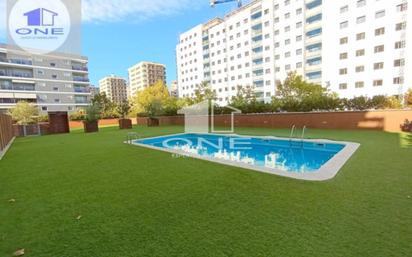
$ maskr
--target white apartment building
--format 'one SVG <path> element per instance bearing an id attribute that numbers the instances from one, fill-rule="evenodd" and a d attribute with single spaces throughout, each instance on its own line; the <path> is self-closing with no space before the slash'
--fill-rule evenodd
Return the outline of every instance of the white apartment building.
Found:
<path id="1" fill-rule="evenodd" d="M 100 93 L 105 93 L 108 98 L 113 102 L 119 104 L 123 103 L 123 102 L 127 101 L 127 84 L 125 79 L 114 75 L 110 75 L 110 76 L 105 77 L 99 81 L 99 89 Z"/>
<path id="2" fill-rule="evenodd" d="M 143 61 L 133 66 L 128 69 L 129 81 L 129 97 L 133 97 L 137 92 L 142 90 L 147 87 L 152 85 L 159 81 L 159 80 L 164 82 L 162 83 L 166 83 L 166 69 L 165 65 L 158 63 Z"/>
<path id="3" fill-rule="evenodd" d="M 237 92 L 238 86 L 251 86 L 260 100 L 268 100 L 276 94 L 276 83 L 285 79 L 289 72 L 296 71 L 311 82 L 318 83 L 338 93 L 340 97 L 344 97 L 403 94 L 412 84 L 412 76 L 405 71 L 412 68 L 410 52 L 412 31 L 410 10 L 405 0 L 257 0 L 228 14 L 222 19 L 216 18 L 204 24 L 199 25 L 180 35 L 180 40 L 176 48 L 179 97 L 192 97 L 198 84 L 207 80 L 217 95 L 220 104 L 226 104 Z"/>

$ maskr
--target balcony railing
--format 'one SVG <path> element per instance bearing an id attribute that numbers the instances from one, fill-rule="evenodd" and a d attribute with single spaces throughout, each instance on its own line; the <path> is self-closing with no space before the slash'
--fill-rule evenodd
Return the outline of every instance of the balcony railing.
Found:
<path id="1" fill-rule="evenodd" d="M 90 80 L 88 78 L 80 77 L 73 77 L 73 81 L 80 82 L 89 82 Z"/>
<path id="2" fill-rule="evenodd" d="M 87 67 L 79 66 L 72 66 L 72 70 L 79 71 L 88 71 L 88 68 Z"/>
<path id="3" fill-rule="evenodd" d="M 35 91 L 35 87 L 34 85 L 26 84 L 16 84 L 12 85 L 8 84 L 0 84 L 0 89 L 3 90 L 8 90 L 25 91 Z"/>
<path id="4" fill-rule="evenodd" d="M 90 93 L 90 89 L 89 88 L 81 87 L 75 87 L 74 90 L 74 92 L 79 93 Z"/>
<path id="5" fill-rule="evenodd" d="M 32 61 L 28 60 L 20 59 L 14 59 L 0 58 L 0 62 L 7 63 L 17 64 L 26 65 L 32 65 Z"/>
<path id="6" fill-rule="evenodd" d="M 3 71 L 5 70 L 1 71 L 0 69 L 0 76 L 14 77 L 29 78 L 33 78 L 33 75 L 29 73 L 25 73 L 13 71 Z"/>

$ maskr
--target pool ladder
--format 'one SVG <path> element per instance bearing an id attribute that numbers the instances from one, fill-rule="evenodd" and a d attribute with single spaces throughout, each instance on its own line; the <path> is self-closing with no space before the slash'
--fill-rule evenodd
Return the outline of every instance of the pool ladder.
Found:
<path id="1" fill-rule="evenodd" d="M 294 135 L 296 130 L 296 126 L 294 124 L 291 129 L 290 136 L 289 135 L 289 140 L 290 146 L 293 146 L 295 142 L 299 143 L 295 140 L 293 139 L 295 138 Z M 300 140 L 300 145 L 303 149 L 304 144 L 304 140 L 305 134 L 307 128 L 305 125 L 302 130 L 301 136 Z"/>
<path id="2" fill-rule="evenodd" d="M 136 140 L 140 138 L 140 137 L 137 133 L 133 132 L 129 132 L 131 133 L 128 133 L 126 137 L 126 141 L 128 144 L 132 144 L 134 140 Z"/>

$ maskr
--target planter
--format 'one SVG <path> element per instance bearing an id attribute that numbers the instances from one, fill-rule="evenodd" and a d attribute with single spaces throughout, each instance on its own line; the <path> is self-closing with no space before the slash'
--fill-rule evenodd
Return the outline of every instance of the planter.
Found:
<path id="1" fill-rule="evenodd" d="M 132 129 L 132 120 L 130 119 L 119 119 L 119 128 L 122 129 Z"/>
<path id="2" fill-rule="evenodd" d="M 85 133 L 89 133 L 98 132 L 99 128 L 98 127 L 98 121 L 86 122 L 88 121 L 83 121 L 84 131 Z"/>
<path id="3" fill-rule="evenodd" d="M 155 118 L 149 118 L 151 117 L 147 118 L 147 126 L 150 127 L 155 127 L 159 126 L 159 119 Z"/>
<path id="4" fill-rule="evenodd" d="M 412 124 L 408 124 L 410 125 L 402 125 L 401 128 L 403 132 L 412 132 Z"/>

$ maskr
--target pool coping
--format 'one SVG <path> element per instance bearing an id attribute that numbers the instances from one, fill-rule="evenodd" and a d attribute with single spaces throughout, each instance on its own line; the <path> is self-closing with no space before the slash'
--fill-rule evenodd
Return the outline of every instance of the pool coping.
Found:
<path id="1" fill-rule="evenodd" d="M 303 142 L 338 144 L 342 144 L 346 146 L 341 150 L 317 170 L 313 172 L 304 173 L 290 172 L 275 168 L 262 167 L 258 167 L 254 165 L 236 162 L 228 160 L 224 160 L 206 156 L 202 156 L 175 149 L 162 148 L 135 142 L 141 140 L 151 139 L 189 134 L 207 135 L 230 136 L 234 136 L 246 138 L 272 139 L 277 140 L 289 141 L 291 139 L 273 136 L 256 136 L 233 134 L 202 133 L 201 133 L 179 133 L 175 134 L 171 134 L 153 137 L 141 138 L 132 142 L 131 144 L 155 150 L 158 150 L 175 154 L 222 164 L 256 171 L 300 180 L 315 181 L 323 181 L 333 179 L 341 169 L 357 150 L 361 145 L 358 143 L 343 141 L 337 141 L 325 139 L 304 139 Z M 292 139 L 292 141 L 301 143 L 301 139 Z"/>

